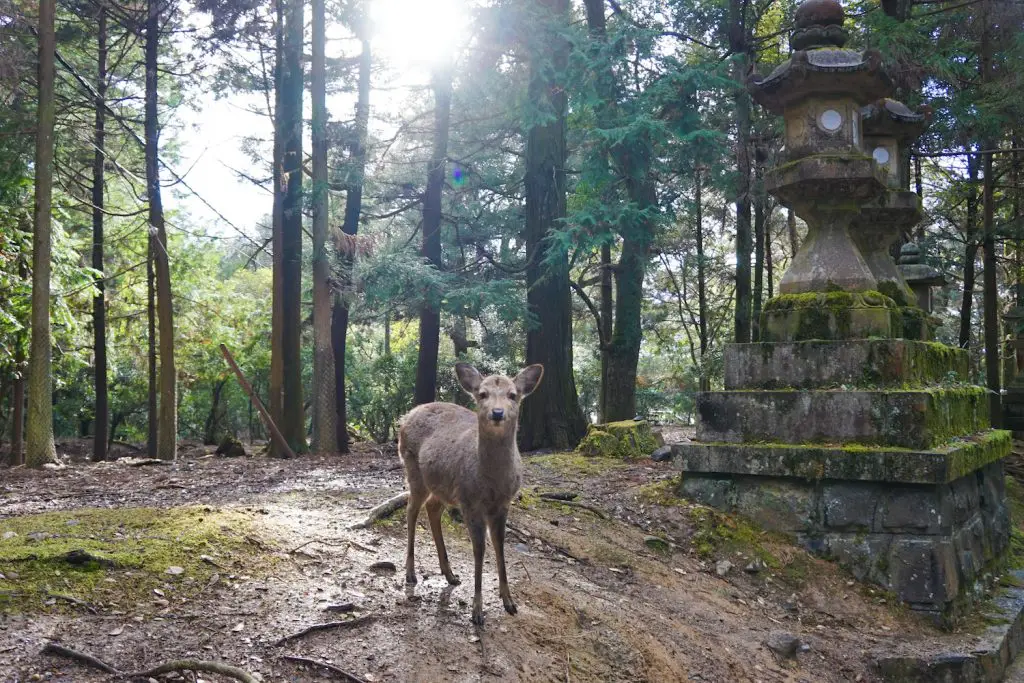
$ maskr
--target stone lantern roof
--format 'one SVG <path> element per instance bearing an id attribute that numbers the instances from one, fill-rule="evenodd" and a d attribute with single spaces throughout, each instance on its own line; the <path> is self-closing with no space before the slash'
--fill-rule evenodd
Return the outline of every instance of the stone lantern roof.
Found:
<path id="1" fill-rule="evenodd" d="M 903 141 L 908 141 L 918 138 L 924 131 L 931 110 L 925 109 L 915 112 L 899 101 L 889 98 L 883 98 L 862 108 L 861 113 L 865 135 L 891 136 Z"/>
<path id="2" fill-rule="evenodd" d="M 792 56 L 765 78 L 752 77 L 748 82 L 748 87 L 756 101 L 771 113 L 782 114 L 786 108 L 813 97 L 848 96 L 860 102 L 873 101 L 885 96 L 891 89 L 891 80 L 881 67 L 881 55 L 873 50 L 862 52 L 843 48 L 849 38 L 842 26 L 845 17 L 843 9 L 837 0 L 806 0 L 798 8 L 796 14 L 796 28 L 791 37 Z"/>
<path id="3" fill-rule="evenodd" d="M 909 242 L 901 248 L 898 264 L 899 268 L 907 283 L 912 286 L 944 286 L 947 282 L 945 275 L 940 271 L 926 264 L 921 263 L 921 250 L 917 244 Z"/>

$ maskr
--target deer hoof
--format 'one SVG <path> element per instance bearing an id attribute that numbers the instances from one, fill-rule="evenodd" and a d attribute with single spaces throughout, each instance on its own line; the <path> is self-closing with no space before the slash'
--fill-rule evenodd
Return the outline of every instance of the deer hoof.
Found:
<path id="1" fill-rule="evenodd" d="M 517 614 L 517 606 L 511 598 L 503 598 L 503 604 L 505 609 L 508 614 L 513 615 Z"/>
<path id="2" fill-rule="evenodd" d="M 418 580 L 415 573 L 408 573 L 406 576 L 406 584 L 410 585 L 414 585 L 418 583 Z"/>
<path id="3" fill-rule="evenodd" d="M 453 586 L 457 586 L 461 584 L 461 579 L 457 575 L 451 574 L 446 575 L 446 579 L 449 585 Z"/>
<path id="4" fill-rule="evenodd" d="M 472 623 L 478 626 L 483 626 L 484 622 L 484 618 L 483 613 L 482 606 L 474 606 L 471 619 Z"/>

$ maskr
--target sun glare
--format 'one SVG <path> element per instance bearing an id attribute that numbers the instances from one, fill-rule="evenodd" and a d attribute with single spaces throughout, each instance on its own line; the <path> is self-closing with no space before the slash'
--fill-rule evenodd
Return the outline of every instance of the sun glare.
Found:
<path id="1" fill-rule="evenodd" d="M 374 51 L 400 69 L 429 69 L 454 61 L 462 48 L 468 32 L 468 15 L 466 11 L 467 0 L 373 0 L 371 13 L 374 26 Z"/>

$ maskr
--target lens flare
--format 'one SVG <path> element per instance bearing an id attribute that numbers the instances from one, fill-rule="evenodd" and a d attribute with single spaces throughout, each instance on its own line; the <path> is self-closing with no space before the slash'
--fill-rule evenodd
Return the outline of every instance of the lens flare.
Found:
<path id="1" fill-rule="evenodd" d="M 465 183 L 465 178 L 463 170 L 457 164 L 452 170 L 452 174 L 453 184 L 457 187 L 462 187 Z"/>

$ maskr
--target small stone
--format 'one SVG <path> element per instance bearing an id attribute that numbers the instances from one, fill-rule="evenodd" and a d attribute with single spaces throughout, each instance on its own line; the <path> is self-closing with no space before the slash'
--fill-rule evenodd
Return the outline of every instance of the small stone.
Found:
<path id="1" fill-rule="evenodd" d="M 17 537 L 18 535 L 16 532 L 12 531 L 8 531 L 3 534 L 3 540 L 9 540 L 9 539 Z"/>
<path id="2" fill-rule="evenodd" d="M 799 638 L 787 632 L 779 631 L 772 631 L 764 642 L 764 645 L 775 654 L 782 659 L 789 659 L 795 657 L 802 644 Z"/>
<path id="3" fill-rule="evenodd" d="M 387 561 L 379 561 L 370 565 L 370 569 L 375 571 L 396 572 L 396 566 L 393 562 Z"/>
<path id="4" fill-rule="evenodd" d="M 184 573 L 184 568 L 179 566 L 169 566 L 165 572 L 167 574 L 176 576 Z"/>
<path id="5" fill-rule="evenodd" d="M 650 456 L 653 461 L 658 462 L 666 462 L 672 460 L 672 448 L 669 446 L 662 446 L 654 451 Z"/>
<path id="6" fill-rule="evenodd" d="M 730 572 L 734 565 L 730 561 L 726 560 L 722 560 L 717 563 L 715 569 L 717 576 L 723 577 Z"/>
<path id="7" fill-rule="evenodd" d="M 752 562 L 747 565 L 744 569 L 747 573 L 759 573 L 767 569 L 767 566 L 763 559 L 755 558 Z"/>

